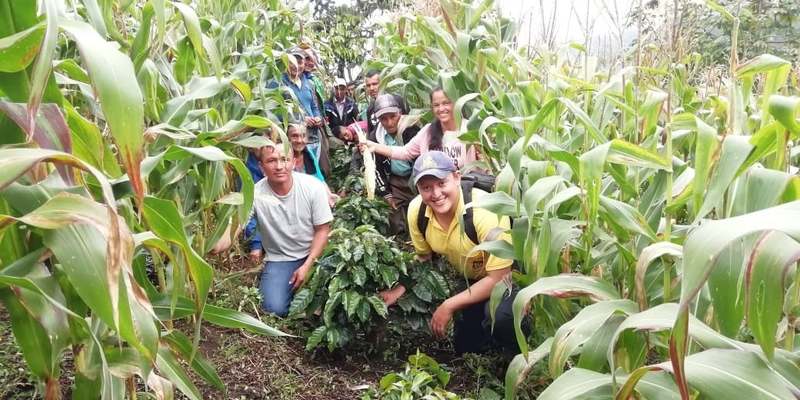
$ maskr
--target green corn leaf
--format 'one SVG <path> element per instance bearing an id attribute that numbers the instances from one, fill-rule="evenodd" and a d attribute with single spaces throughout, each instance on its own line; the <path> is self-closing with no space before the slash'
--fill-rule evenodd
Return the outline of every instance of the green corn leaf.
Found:
<path id="1" fill-rule="evenodd" d="M 225 387 L 216 370 L 206 359 L 199 355 L 191 356 L 195 353 L 192 348 L 192 344 L 188 337 L 179 331 L 174 330 L 162 339 L 167 342 L 172 350 L 176 353 L 181 355 L 184 360 L 192 360 L 191 364 L 192 370 L 203 378 L 207 382 L 219 390 L 224 390 Z"/>
<path id="2" fill-rule="evenodd" d="M 774 357 L 776 332 L 783 313 L 784 289 L 786 282 L 792 275 L 796 262 L 800 256 L 800 244 L 781 233 L 769 232 L 762 235 L 757 242 L 747 262 L 745 270 L 745 306 L 747 314 L 747 325 L 751 330 L 756 341 L 770 360 Z"/>
<path id="3" fill-rule="evenodd" d="M 739 172 L 739 168 L 745 161 L 753 148 L 746 137 L 738 136 L 728 135 L 722 143 L 720 155 L 708 184 L 708 190 L 704 199 L 702 205 L 695 218 L 695 223 L 706 216 L 712 210 L 716 209 L 719 216 L 725 216 L 727 210 L 724 210 L 719 207 L 728 188 Z"/>
<path id="4" fill-rule="evenodd" d="M 797 398 L 783 377 L 775 372 L 756 354 L 752 352 L 736 350 L 711 349 L 688 356 L 685 363 L 686 373 L 689 384 L 705 398 L 713 399 L 738 398 L 784 399 L 789 400 Z M 658 366 L 666 370 L 671 370 L 671 364 L 663 363 Z"/>
<path id="5" fill-rule="evenodd" d="M 791 132 L 793 137 L 800 135 L 800 125 L 796 119 L 797 110 L 800 108 L 800 97 L 789 97 L 778 95 L 769 96 L 769 112 L 783 127 Z"/>
<path id="6" fill-rule="evenodd" d="M 636 303 L 629 300 L 610 300 L 596 303 L 583 308 L 578 314 L 569 321 L 559 327 L 554 336 L 550 351 L 549 364 L 550 375 L 556 377 L 561 374 L 568 359 L 583 345 L 615 314 L 627 315 L 636 313 L 638 309 Z"/>
<path id="7" fill-rule="evenodd" d="M 172 5 L 177 8 L 183 19 L 187 34 L 196 53 L 202 58 L 206 58 L 205 48 L 203 44 L 202 32 L 199 19 L 193 8 L 186 4 L 173 0 Z"/>
<path id="8" fill-rule="evenodd" d="M 513 309 L 516 337 L 523 354 L 527 356 L 528 350 L 527 341 L 522 331 L 521 325 L 527 305 L 533 298 L 539 295 L 544 295 L 559 298 L 566 298 L 586 296 L 596 301 L 618 299 L 620 294 L 608 283 L 600 279 L 574 274 L 563 274 L 556 276 L 542 278 L 519 291 L 513 302 Z"/>
<path id="9" fill-rule="evenodd" d="M 46 26 L 43 22 L 29 28 L 6 37 L 0 38 L 0 72 L 8 73 L 21 71 L 27 68 L 33 60 L 39 51 L 44 37 Z"/>
<path id="10" fill-rule="evenodd" d="M 195 250 L 190 244 L 183 228 L 183 217 L 173 202 L 149 196 L 144 199 L 143 213 L 151 230 L 159 237 L 180 247 L 185 261 L 195 286 L 198 311 L 202 314 L 212 280 L 213 274 L 213 269 Z"/>
<path id="11" fill-rule="evenodd" d="M 552 338 L 548 338 L 543 342 L 526 357 L 524 354 L 519 354 L 514 357 L 508 367 L 505 376 L 505 400 L 512 400 L 516 398 L 518 387 L 523 383 L 531 369 L 537 362 L 547 356 L 551 347 L 552 342 Z"/>
<path id="12" fill-rule="evenodd" d="M 664 256 L 682 257 L 683 253 L 681 246 L 670 242 L 657 242 L 645 247 L 641 252 L 637 261 L 635 273 L 635 283 L 637 298 L 641 311 L 646 309 L 648 304 L 645 285 L 645 276 L 650 265 L 657 259 Z"/>
<path id="13" fill-rule="evenodd" d="M 750 75 L 767 72 L 778 69 L 790 64 L 789 62 L 779 57 L 768 54 L 762 54 L 737 66 L 735 73 L 736 76 L 740 78 Z"/>
<path id="14" fill-rule="evenodd" d="M 62 27 L 76 42 L 91 78 L 93 87 L 98 94 L 105 119 L 120 153 L 120 157 L 130 180 L 137 198 L 141 200 L 145 193 L 144 183 L 141 178 L 140 164 L 144 157 L 143 147 L 144 141 L 143 132 L 144 114 L 143 99 L 131 60 L 110 43 L 105 41 L 92 27 L 85 23 L 76 21 L 62 21 Z"/>
<path id="15" fill-rule="evenodd" d="M 32 123 L 38 111 L 40 104 L 45 93 L 46 87 L 51 76 L 52 62 L 58 39 L 59 13 L 58 6 L 55 0 L 44 0 L 42 3 L 45 16 L 45 30 L 42 44 L 31 73 L 31 85 L 27 103 L 28 105 L 28 115 L 29 127 Z"/>
<path id="16" fill-rule="evenodd" d="M 562 375 L 548 386 L 539 396 L 538 399 L 545 400 L 584 399 L 593 399 L 597 400 L 606 399 L 610 400 L 613 398 L 612 387 L 612 376 L 580 368 L 572 368 Z"/>
<path id="17" fill-rule="evenodd" d="M 188 398 L 194 400 L 198 400 L 202 399 L 199 389 L 194 385 L 188 375 L 179 362 L 172 353 L 168 347 L 160 347 L 156 361 L 156 365 L 159 371 L 165 376 Z"/>

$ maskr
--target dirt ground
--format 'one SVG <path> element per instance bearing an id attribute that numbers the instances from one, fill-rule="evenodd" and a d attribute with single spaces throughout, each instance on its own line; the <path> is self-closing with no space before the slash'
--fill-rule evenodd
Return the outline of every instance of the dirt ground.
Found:
<path id="1" fill-rule="evenodd" d="M 320 400 L 359 399 L 370 386 L 375 387 L 383 375 L 396 371 L 402 371 L 408 356 L 416 353 L 417 349 L 437 360 L 452 376 L 446 389 L 466 398 L 481 399 L 501 399 L 503 394 L 502 383 L 507 362 L 498 356 L 474 355 L 455 357 L 450 342 L 434 340 L 427 332 L 396 332 L 390 329 L 381 344 L 372 343 L 365 339 L 353 344 L 345 350 L 330 353 L 323 349 L 312 353 L 305 350 L 305 340 L 301 337 L 285 338 L 260 336 L 237 330 L 221 328 L 203 323 L 200 352 L 214 365 L 227 389 L 222 392 L 205 383 L 197 376 L 192 377 L 206 399 L 279 399 Z M 14 342 L 7 311 L 0 305 L 0 399 L 23 399 L 40 398 L 41 394 L 26 372 L 23 359 Z M 255 314 L 255 274 L 236 274 L 249 268 L 246 261 L 240 258 L 230 258 L 225 260 L 215 260 L 217 275 L 214 291 L 209 299 L 210 303 L 241 310 Z M 266 323 L 292 334 L 301 334 L 298 321 L 285 321 L 258 313 L 259 317 Z M 67 353 L 62 381 L 65 398 L 69 398 L 71 360 Z M 537 390 L 544 382 L 531 376 L 529 387 L 524 389 L 520 398 L 534 398 Z M 189 336 L 193 333 L 189 324 L 180 323 L 176 326 Z"/>

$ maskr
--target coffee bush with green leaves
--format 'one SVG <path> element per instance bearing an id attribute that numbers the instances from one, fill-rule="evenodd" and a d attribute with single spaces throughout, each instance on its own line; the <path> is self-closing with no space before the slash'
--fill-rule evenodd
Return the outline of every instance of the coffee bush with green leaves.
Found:
<path id="1" fill-rule="evenodd" d="M 389 228 L 388 220 L 389 208 L 388 204 L 382 199 L 377 197 L 372 200 L 367 199 L 361 192 L 354 192 L 337 202 L 334 210 L 336 218 L 333 220 L 334 228 L 344 228 L 350 230 L 362 225 L 368 225 L 372 226 L 379 232 L 384 235 L 388 234 Z"/>
<path id="2" fill-rule="evenodd" d="M 347 189 L 348 177 L 351 177 L 351 160 L 352 162 L 354 148 L 351 146 L 343 145 L 331 149 L 330 154 L 331 176 L 327 178 L 327 182 L 332 190 L 339 192 Z"/>
<path id="3" fill-rule="evenodd" d="M 418 329 L 426 326 L 425 319 L 440 302 L 449 295 L 449 287 L 445 279 L 437 270 L 415 262 L 413 254 L 399 249 L 395 243 L 370 225 L 362 225 L 354 229 L 338 228 L 333 230 L 325 252 L 318 262 L 306 286 L 295 295 L 290 307 L 290 316 L 304 319 L 315 326 L 308 338 L 306 349 L 310 351 L 324 344 L 331 351 L 345 346 L 360 335 L 367 335 L 383 324 L 389 316 L 389 310 L 378 293 L 401 283 L 407 287 L 406 293 L 391 310 L 397 313 L 399 323 L 407 325 L 409 329 Z"/>
<path id="4" fill-rule="evenodd" d="M 362 396 L 362 400 L 382 399 L 387 400 L 418 399 L 447 400 L 458 400 L 463 399 L 456 394 L 445 389 L 450 379 L 450 374 L 431 357 L 418 351 L 410 356 L 402 372 L 393 372 L 384 376 L 380 381 L 377 389 L 371 389 Z"/>

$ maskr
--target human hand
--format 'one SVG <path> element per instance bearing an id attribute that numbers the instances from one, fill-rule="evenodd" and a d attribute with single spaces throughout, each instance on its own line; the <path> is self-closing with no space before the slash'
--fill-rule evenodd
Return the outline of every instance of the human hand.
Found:
<path id="1" fill-rule="evenodd" d="M 367 141 L 358 143 L 358 147 L 359 151 L 363 153 L 368 150 L 372 150 L 374 149 L 374 145 L 375 143 L 368 140 Z"/>
<path id="2" fill-rule="evenodd" d="M 392 289 L 386 290 L 379 292 L 379 296 L 388 307 L 396 303 L 399 298 L 405 293 L 405 286 L 400 285 Z"/>
<path id="3" fill-rule="evenodd" d="M 332 209 L 334 207 L 335 203 L 339 201 L 340 200 L 340 196 L 334 193 L 329 193 L 328 200 L 329 205 Z"/>
<path id="4" fill-rule="evenodd" d="M 314 117 L 315 126 L 320 127 L 323 125 L 323 121 L 322 118 L 318 117 Z"/>
<path id="5" fill-rule="evenodd" d="M 430 326 L 434 336 L 441 339 L 445 337 L 447 332 L 447 327 L 453 316 L 454 311 L 445 300 L 434 312 L 430 322 Z"/>
<path id="6" fill-rule="evenodd" d="M 394 210 L 398 209 L 397 201 L 394 197 L 390 196 L 386 196 L 385 199 L 389 206 Z"/>
<path id="7" fill-rule="evenodd" d="M 296 291 L 304 283 L 308 273 L 310 269 L 310 265 L 304 264 L 294 272 L 290 278 L 289 283 L 292 287 L 293 291 Z"/>
<path id="8" fill-rule="evenodd" d="M 250 251 L 249 256 L 250 261 L 256 264 L 260 263 L 261 260 L 263 255 L 262 250 L 258 249 L 256 249 Z"/>
<path id="9" fill-rule="evenodd" d="M 309 127 L 314 127 L 315 125 L 315 118 L 311 117 L 305 117 L 304 120 L 306 126 Z"/>

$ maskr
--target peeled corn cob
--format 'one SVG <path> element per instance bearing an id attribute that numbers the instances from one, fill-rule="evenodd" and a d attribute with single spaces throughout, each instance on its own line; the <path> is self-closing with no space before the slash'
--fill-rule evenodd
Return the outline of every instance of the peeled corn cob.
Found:
<path id="1" fill-rule="evenodd" d="M 367 149 L 366 148 L 363 154 L 364 170 L 364 183 L 368 199 L 373 200 L 375 196 L 376 182 L 376 167 L 374 155 L 371 150 Z M 356 133 L 360 143 L 365 143 L 367 140 L 366 134 L 356 123 Z"/>

